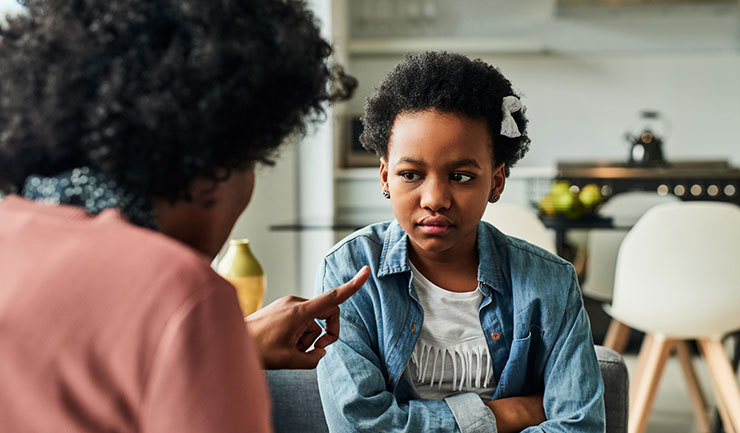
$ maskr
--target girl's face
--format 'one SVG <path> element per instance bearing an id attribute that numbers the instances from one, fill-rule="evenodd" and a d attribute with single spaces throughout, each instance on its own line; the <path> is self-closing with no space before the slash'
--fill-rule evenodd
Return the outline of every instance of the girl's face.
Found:
<path id="1" fill-rule="evenodd" d="M 399 114 L 395 120 L 389 141 L 387 158 L 381 158 L 380 176 L 382 188 L 389 190 L 394 215 L 411 240 L 410 246 L 421 256 L 427 255 L 468 254 L 475 250 L 477 225 L 485 210 L 489 197 L 494 193 L 500 196 L 504 188 L 505 177 L 503 164 L 493 166 L 492 140 L 485 120 L 471 118 L 458 114 L 444 113 L 432 109 L 425 111 Z"/>

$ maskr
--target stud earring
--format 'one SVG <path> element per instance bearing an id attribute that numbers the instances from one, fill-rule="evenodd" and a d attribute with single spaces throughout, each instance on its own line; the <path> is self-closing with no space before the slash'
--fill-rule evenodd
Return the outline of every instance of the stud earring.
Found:
<path id="1" fill-rule="evenodd" d="M 490 203 L 494 203 L 498 201 L 499 199 L 499 197 L 496 193 L 492 193 L 488 200 Z"/>
<path id="2" fill-rule="evenodd" d="M 390 199 L 390 194 L 389 190 L 385 189 L 383 190 L 382 191 L 382 196 L 387 199 Z"/>

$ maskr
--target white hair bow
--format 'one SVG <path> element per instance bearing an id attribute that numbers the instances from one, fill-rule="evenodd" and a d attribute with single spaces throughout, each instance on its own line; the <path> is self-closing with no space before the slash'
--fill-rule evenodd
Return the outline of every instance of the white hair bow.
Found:
<path id="1" fill-rule="evenodd" d="M 512 115 L 513 112 L 516 112 L 522 109 L 521 101 L 515 96 L 505 96 L 502 101 L 502 112 L 503 116 L 500 134 L 510 138 L 515 138 L 521 136 L 518 126 Z"/>

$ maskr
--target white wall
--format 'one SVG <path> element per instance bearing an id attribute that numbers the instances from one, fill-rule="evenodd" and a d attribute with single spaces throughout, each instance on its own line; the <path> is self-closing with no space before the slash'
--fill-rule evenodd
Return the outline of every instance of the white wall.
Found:
<path id="1" fill-rule="evenodd" d="M 559 159 L 625 159 L 627 154 L 624 132 L 636 124 L 638 111 L 648 109 L 659 110 L 672 122 L 673 130 L 664 146 L 668 159 L 703 158 L 728 158 L 735 166 L 740 163 L 740 3 L 711 4 L 700 1 L 651 7 L 582 7 L 560 8 L 548 0 L 529 0 L 530 10 L 522 5 L 514 12 L 525 25 L 507 32 L 499 17 L 508 10 L 501 2 L 461 0 L 455 4 L 438 2 L 437 16 L 424 29 L 414 32 L 398 30 L 394 37 L 405 35 L 408 47 L 426 39 L 425 49 L 437 49 L 431 41 L 444 42 L 450 51 L 470 51 L 471 36 L 484 37 L 469 56 L 480 57 L 497 66 L 523 94 L 530 121 L 531 151 L 519 165 L 552 167 Z M 361 26 L 369 12 L 361 8 L 362 0 L 349 0 L 355 7 L 349 15 L 358 30 L 350 33 L 349 38 L 376 38 L 377 53 L 351 53 L 350 71 L 358 76 L 362 87 L 350 105 L 351 111 L 361 113 L 363 100 L 401 56 L 388 54 L 382 43 L 387 36 L 376 26 Z M 404 16 L 404 0 L 387 0 L 397 13 L 393 19 L 399 29 L 413 29 L 414 20 Z M 533 43 L 521 45 L 515 43 L 523 39 Z"/>
<path id="2" fill-rule="evenodd" d="M 588 56 L 535 56 L 490 58 L 525 94 L 531 126 L 532 146 L 522 165 L 542 166 L 551 165 L 562 159 L 607 159 L 624 160 L 628 152 L 622 133 L 635 124 L 637 112 L 643 109 L 657 109 L 672 122 L 672 133 L 663 146 L 667 159 L 708 158 L 727 158 L 735 165 L 740 165 L 740 54 L 699 54 L 667 55 L 652 55 Z"/>
<path id="3" fill-rule="evenodd" d="M 4 14 L 10 12 L 15 12 L 19 11 L 23 9 L 22 6 L 19 5 L 16 0 L 0 0 L 0 14 Z"/>
<path id="4" fill-rule="evenodd" d="M 740 53 L 679 53 L 669 54 L 653 53 L 609 55 L 587 54 L 551 54 L 487 55 L 483 59 L 499 67 L 502 71 L 523 94 L 530 123 L 531 149 L 519 166 L 552 166 L 559 160 L 584 159 L 626 159 L 627 147 L 622 137 L 625 131 L 635 123 L 639 110 L 654 109 L 661 111 L 672 123 L 674 131 L 663 146 L 668 159 L 703 158 L 727 158 L 735 165 L 740 165 Z M 360 94 L 370 91 L 400 57 L 385 56 L 354 59 L 351 71 L 359 76 L 362 88 Z M 362 97 L 352 100 L 352 111 L 361 111 Z"/>
<path id="5" fill-rule="evenodd" d="M 300 289 L 297 285 L 296 272 L 298 264 L 298 237 L 295 231 L 270 231 L 270 225 L 289 223 L 297 218 L 297 196 L 296 151 L 294 145 L 287 145 L 273 167 L 258 167 L 255 190 L 251 202 L 236 224 L 231 235 L 232 239 L 249 238 L 253 252 L 262 266 L 267 278 L 267 288 L 265 298 L 265 304 L 283 296 L 300 293 Z"/>
<path id="6" fill-rule="evenodd" d="M 334 218 L 335 203 L 334 196 L 334 154 L 333 139 L 334 131 L 332 119 L 333 115 L 333 107 L 326 106 L 326 121 L 316 126 L 310 135 L 300 143 L 298 150 L 298 171 L 297 176 L 298 219 L 304 222 L 323 224 L 331 224 Z M 296 269 L 298 289 L 297 293 L 304 297 L 312 297 L 316 272 L 324 256 L 335 242 L 334 232 L 328 229 L 302 231 L 298 233 L 300 260 Z M 331 0 L 309 0 L 308 4 L 322 24 L 322 35 L 330 41 L 333 28 Z"/>

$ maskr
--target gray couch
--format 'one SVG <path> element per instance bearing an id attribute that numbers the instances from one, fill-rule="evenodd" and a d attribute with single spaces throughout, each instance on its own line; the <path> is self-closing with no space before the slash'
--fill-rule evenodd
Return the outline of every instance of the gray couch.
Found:
<path id="1" fill-rule="evenodd" d="M 324 433 L 329 431 L 325 421 L 317 384 L 315 370 L 272 370 L 266 372 L 273 400 L 273 420 L 276 433 Z M 628 381 L 628 374 L 621 356 L 610 349 L 596 345 L 596 351 L 605 385 L 606 433 L 623 433 L 627 431 Z"/>

